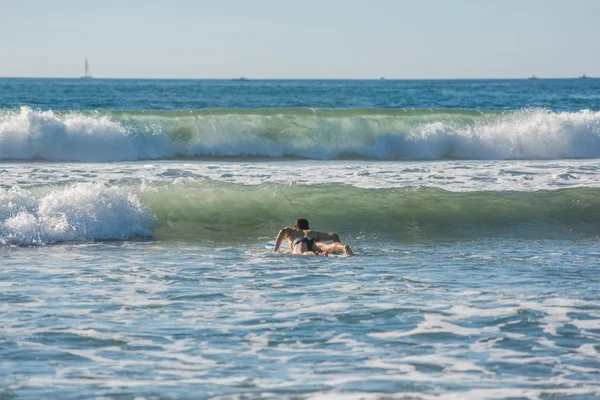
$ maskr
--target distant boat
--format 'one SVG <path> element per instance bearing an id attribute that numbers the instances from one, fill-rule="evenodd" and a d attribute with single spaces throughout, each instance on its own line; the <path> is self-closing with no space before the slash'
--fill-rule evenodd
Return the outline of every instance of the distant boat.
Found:
<path id="1" fill-rule="evenodd" d="M 242 76 L 243 77 L 237 78 L 232 79 L 232 81 L 247 81 L 248 79 Z"/>
<path id="2" fill-rule="evenodd" d="M 527 79 L 531 80 L 535 80 L 539 78 L 535 75 L 533 75 Z"/>
<path id="3" fill-rule="evenodd" d="M 84 76 L 81 77 L 81 79 L 93 79 L 90 73 L 89 68 L 88 60 L 86 59 L 85 58 L 85 63 Z"/>
<path id="4" fill-rule="evenodd" d="M 380 76 L 380 80 L 386 80 L 386 78 L 382 76 L 381 78 Z"/>
<path id="5" fill-rule="evenodd" d="M 579 76 L 579 79 L 589 79 L 589 78 L 585 73 L 581 76 Z"/>

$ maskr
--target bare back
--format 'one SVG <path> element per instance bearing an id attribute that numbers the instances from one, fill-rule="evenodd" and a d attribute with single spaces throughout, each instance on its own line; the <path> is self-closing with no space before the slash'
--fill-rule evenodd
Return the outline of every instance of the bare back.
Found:
<path id="1" fill-rule="evenodd" d="M 299 239 L 305 239 L 312 240 L 317 243 L 317 250 L 327 245 L 322 242 L 330 240 L 335 242 L 339 242 L 339 237 L 337 234 L 314 231 L 309 229 L 305 230 L 286 227 L 280 231 L 277 237 L 274 251 L 278 250 L 284 238 L 286 240 L 293 254 L 303 254 L 311 252 L 307 249 L 305 244 L 299 243 L 296 241 Z"/>

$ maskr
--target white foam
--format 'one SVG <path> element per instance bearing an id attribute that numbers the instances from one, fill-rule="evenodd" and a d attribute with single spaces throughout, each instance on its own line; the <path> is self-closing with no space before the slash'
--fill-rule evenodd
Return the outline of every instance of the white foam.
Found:
<path id="1" fill-rule="evenodd" d="M 436 122 L 422 125 L 419 130 L 410 136 L 414 141 L 413 157 L 430 159 L 451 156 L 459 158 L 488 159 L 553 159 L 598 157 L 600 153 L 600 113 L 588 111 L 555 113 L 545 110 L 528 110 L 504 114 L 492 121 L 482 121 L 472 126 L 462 127 L 454 127 L 446 123 Z M 395 138 L 390 137 L 393 146 Z M 394 147 L 389 145 L 384 148 Z"/>
<path id="2" fill-rule="evenodd" d="M 417 327 L 409 331 L 395 331 L 371 333 L 367 335 L 379 339 L 389 339 L 398 338 L 422 334 L 439 333 L 449 333 L 460 336 L 472 336 L 487 333 L 497 332 L 500 328 L 496 327 L 467 328 L 448 322 L 444 316 L 439 314 L 429 313 L 431 314 L 424 314 L 424 320 L 419 323 Z"/>
<path id="3" fill-rule="evenodd" d="M 469 306 L 463 305 L 456 305 L 452 306 L 449 312 L 455 314 L 455 318 L 461 319 L 477 317 L 495 317 L 506 316 L 518 313 L 518 308 L 514 307 L 488 308 L 477 308 Z"/>
<path id="4" fill-rule="evenodd" d="M 577 350 L 579 352 L 589 357 L 592 357 L 597 358 L 599 354 L 595 346 L 596 345 L 592 343 L 588 343 L 580 346 Z"/>
<path id="5" fill-rule="evenodd" d="M 122 189 L 101 184 L 82 183 L 56 188 L 49 192 L 37 195 L 30 191 L 14 188 L 8 190 L 0 189 L 0 244 L 17 245 L 44 244 L 68 241 L 121 240 L 137 236 L 151 236 L 154 221 L 135 195 Z"/>
<path id="6" fill-rule="evenodd" d="M 309 306 L 304 306 L 295 310 L 291 311 L 287 311 L 276 313 L 273 318 L 287 318 L 306 314 L 317 313 L 338 313 L 348 309 L 349 305 L 346 303 L 331 303 L 329 304 L 324 304 Z"/>
<path id="7" fill-rule="evenodd" d="M 143 136 L 132 134 L 121 124 L 110 119 L 106 116 L 71 113 L 64 116 L 60 116 L 51 111 L 35 111 L 28 107 L 22 107 L 19 112 L 14 112 L 3 115 L 0 119 L 0 159 L 32 159 L 90 161 L 104 161 L 133 160 L 141 158 L 155 158 L 163 156 L 164 142 L 163 138 L 152 134 Z"/>

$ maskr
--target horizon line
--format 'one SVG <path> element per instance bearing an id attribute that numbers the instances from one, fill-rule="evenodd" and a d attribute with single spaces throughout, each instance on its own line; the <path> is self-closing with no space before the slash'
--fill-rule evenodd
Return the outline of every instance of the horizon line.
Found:
<path id="1" fill-rule="evenodd" d="M 579 76 L 547 77 L 532 76 L 524 77 L 505 77 L 465 78 L 389 78 L 385 77 L 361 78 L 267 78 L 263 77 L 251 78 L 247 77 L 229 78 L 186 78 L 164 77 L 80 77 L 26 76 L 0 76 L 0 79 L 53 79 L 76 80 L 88 81 L 92 80 L 186 80 L 190 81 L 194 80 L 198 81 L 203 80 L 248 82 L 253 81 L 323 81 L 329 80 L 334 81 L 422 81 L 426 80 L 435 81 L 464 80 L 551 80 L 574 79 L 598 79 L 595 77 L 584 74 Z"/>

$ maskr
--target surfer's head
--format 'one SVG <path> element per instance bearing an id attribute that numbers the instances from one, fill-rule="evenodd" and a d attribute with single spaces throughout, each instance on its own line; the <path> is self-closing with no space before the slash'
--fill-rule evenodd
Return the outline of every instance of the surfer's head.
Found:
<path id="1" fill-rule="evenodd" d="M 308 220 L 304 218 L 298 218 L 295 222 L 294 227 L 295 229 L 308 230 L 310 229 Z"/>

